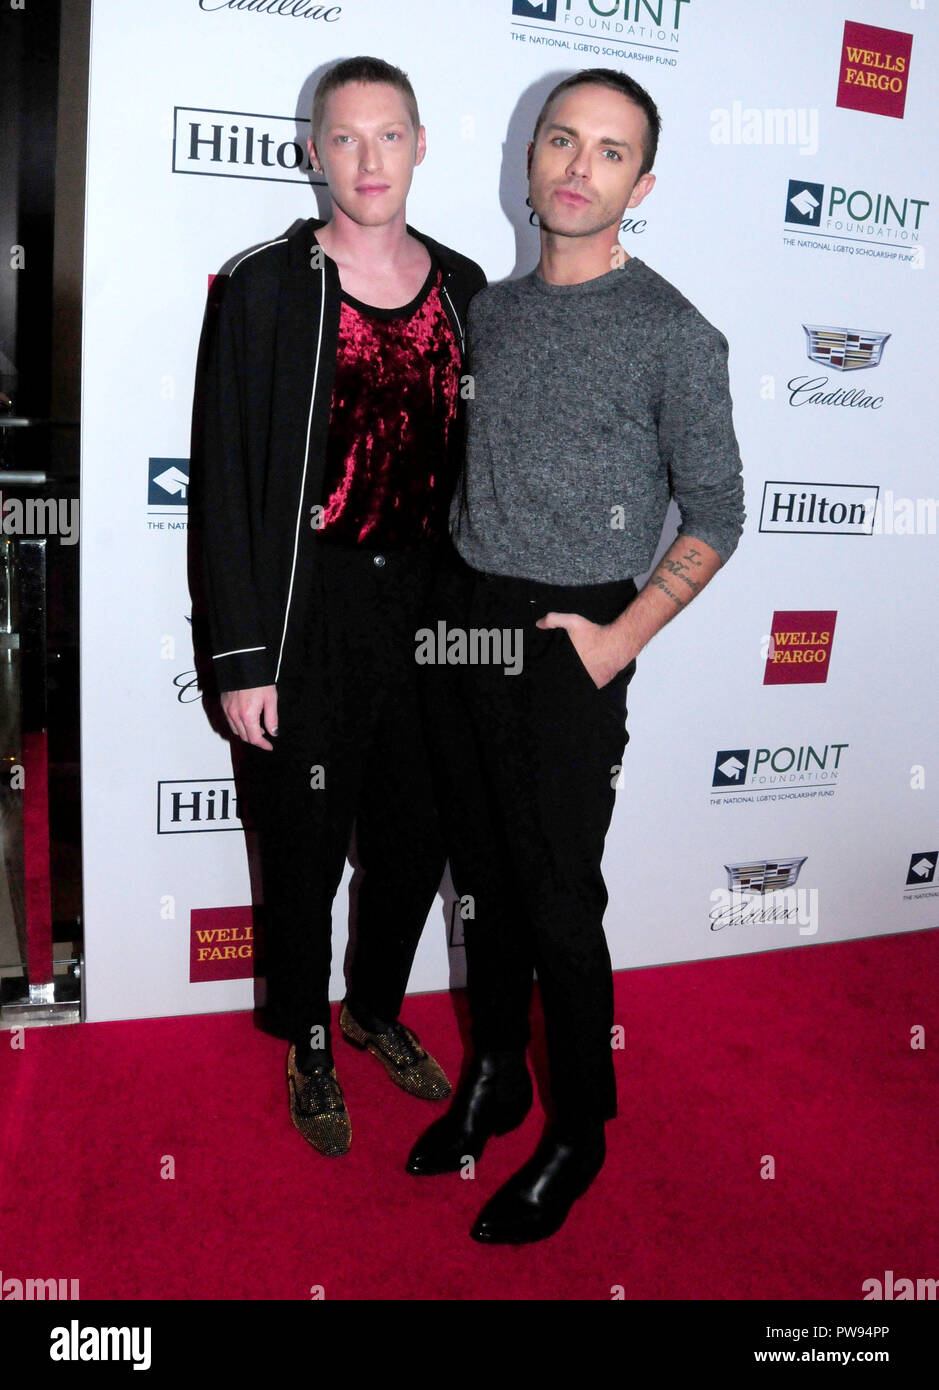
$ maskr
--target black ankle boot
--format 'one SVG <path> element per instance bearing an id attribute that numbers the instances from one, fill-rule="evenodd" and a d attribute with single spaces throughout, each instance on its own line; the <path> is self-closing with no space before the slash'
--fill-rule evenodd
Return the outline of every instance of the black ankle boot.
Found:
<path id="1" fill-rule="evenodd" d="M 605 1158 L 604 1123 L 592 1121 L 576 1128 L 554 1128 L 545 1135 L 532 1158 L 505 1183 L 483 1207 L 471 1232 L 472 1239 L 485 1243 L 523 1244 L 546 1238 L 559 1230 L 576 1200 L 585 1193 L 601 1169 Z"/>
<path id="2" fill-rule="evenodd" d="M 467 1155 L 478 1161 L 489 1138 L 507 1133 L 521 1124 L 532 1104 L 533 1092 L 524 1051 L 481 1052 L 473 1060 L 446 1114 L 430 1126 L 413 1147 L 406 1166 L 408 1172 L 419 1176 L 458 1171 Z"/>

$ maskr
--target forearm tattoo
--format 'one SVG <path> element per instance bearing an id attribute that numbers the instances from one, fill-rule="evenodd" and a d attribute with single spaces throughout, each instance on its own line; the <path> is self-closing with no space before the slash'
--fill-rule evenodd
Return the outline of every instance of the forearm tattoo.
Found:
<path id="1" fill-rule="evenodd" d="M 702 562 L 700 558 L 701 552 L 690 545 L 679 559 L 667 557 L 661 561 L 650 582 L 652 586 L 660 590 L 675 603 L 677 609 L 681 609 L 700 590 L 701 584 L 691 577 L 696 569 L 700 569 Z M 676 588 L 671 587 L 666 575 L 672 576 L 671 582 Z M 685 593 L 681 586 L 685 586 L 689 592 Z"/>

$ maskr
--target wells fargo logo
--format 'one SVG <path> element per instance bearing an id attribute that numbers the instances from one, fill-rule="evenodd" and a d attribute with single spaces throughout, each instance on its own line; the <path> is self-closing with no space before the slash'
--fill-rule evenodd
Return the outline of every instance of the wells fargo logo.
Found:
<path id="1" fill-rule="evenodd" d="M 195 909 L 191 910 L 190 941 L 190 982 L 195 982 L 252 977 L 254 973 L 254 938 L 253 911 L 250 907 Z"/>
<path id="2" fill-rule="evenodd" d="M 913 35 L 850 21 L 845 21 L 836 105 L 841 107 L 903 119 L 904 113 Z"/>
<path id="3" fill-rule="evenodd" d="M 836 611 L 778 611 L 774 613 L 764 675 L 764 685 L 795 683 L 823 683 L 827 681 L 836 615 Z"/>

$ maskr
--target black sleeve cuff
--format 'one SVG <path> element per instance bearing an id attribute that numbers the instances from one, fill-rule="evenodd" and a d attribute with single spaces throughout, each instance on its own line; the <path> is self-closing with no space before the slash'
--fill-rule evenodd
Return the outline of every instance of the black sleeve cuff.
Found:
<path id="1" fill-rule="evenodd" d="M 218 689 L 222 693 L 229 691 L 261 687 L 275 684 L 273 662 L 269 650 L 264 647 L 259 649 L 225 653 L 213 658 L 213 666 Z"/>

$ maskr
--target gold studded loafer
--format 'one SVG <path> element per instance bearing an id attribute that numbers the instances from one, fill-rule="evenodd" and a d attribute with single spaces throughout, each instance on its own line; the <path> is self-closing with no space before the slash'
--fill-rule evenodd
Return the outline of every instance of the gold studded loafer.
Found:
<path id="1" fill-rule="evenodd" d="M 356 1021 L 344 1003 L 340 1015 L 340 1029 L 346 1039 L 354 1045 L 370 1052 L 379 1060 L 393 1081 L 411 1094 L 424 1099 L 439 1100 L 447 1098 L 451 1093 L 451 1085 L 439 1063 L 426 1052 L 413 1032 L 398 1021 L 381 1032 L 369 1032 Z"/>
<path id="2" fill-rule="evenodd" d="M 324 1155 L 337 1156 L 344 1154 L 349 1150 L 351 1142 L 351 1123 L 334 1067 L 317 1066 L 309 1076 L 296 1066 L 296 1047 L 292 1045 L 288 1051 L 287 1074 L 291 1120 L 296 1128 L 311 1145 Z"/>

